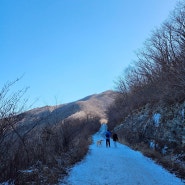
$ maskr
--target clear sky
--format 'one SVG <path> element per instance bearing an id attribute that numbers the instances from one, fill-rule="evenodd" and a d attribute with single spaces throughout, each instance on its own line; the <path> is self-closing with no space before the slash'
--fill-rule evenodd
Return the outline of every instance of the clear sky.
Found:
<path id="1" fill-rule="evenodd" d="M 134 52 L 143 47 L 143 42 L 149 37 L 152 30 L 160 26 L 163 21 L 169 16 L 169 12 L 174 8 L 177 0 L 0 0 L 0 88 L 8 81 L 14 80 L 18 77 L 24 75 L 22 79 L 17 83 L 16 88 L 21 89 L 28 86 L 30 87 L 26 95 L 32 103 L 37 97 L 38 99 L 34 107 L 67 103 L 74 101 L 95 93 L 100 93 L 107 90 L 114 89 L 117 78 L 136 57 Z"/>

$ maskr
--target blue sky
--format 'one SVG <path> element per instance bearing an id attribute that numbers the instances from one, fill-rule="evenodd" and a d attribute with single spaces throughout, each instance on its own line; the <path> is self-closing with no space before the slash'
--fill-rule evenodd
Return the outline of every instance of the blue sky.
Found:
<path id="1" fill-rule="evenodd" d="M 16 84 L 16 89 L 21 89 L 28 86 L 30 87 L 26 94 L 29 99 L 29 103 L 33 102 L 38 99 L 34 105 L 34 107 L 67 103 L 74 101 L 95 93 L 100 93 L 110 89 L 114 89 L 117 78 L 124 70 L 136 57 L 135 52 L 143 46 L 143 42 L 149 37 L 152 30 L 160 26 L 163 21 L 169 16 L 169 12 L 174 8 L 177 0 L 0 0 L 0 70 L 0 88 L 8 81 L 14 80 L 18 77 L 24 75 L 22 79 Z"/>

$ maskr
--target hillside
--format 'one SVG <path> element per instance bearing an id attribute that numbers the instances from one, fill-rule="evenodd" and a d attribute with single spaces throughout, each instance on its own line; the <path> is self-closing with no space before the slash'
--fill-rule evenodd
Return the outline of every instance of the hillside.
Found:
<path id="1" fill-rule="evenodd" d="M 53 106 L 47 106 L 30 110 L 22 114 L 21 117 L 19 124 L 20 125 L 24 127 L 30 125 L 28 126 L 32 126 L 37 121 L 39 125 L 46 124 L 45 118 L 46 119 L 47 117 L 47 123 L 52 123 L 56 122 L 56 123 L 63 120 L 74 119 L 83 119 L 89 117 L 98 117 L 101 119 L 107 119 L 106 113 L 107 109 L 111 104 L 114 100 L 116 95 L 116 92 L 109 90 L 110 91 L 106 91 L 99 94 L 95 94 L 91 95 L 79 100 L 70 103 Z"/>
<path id="2" fill-rule="evenodd" d="M 0 156 L 4 156 L 0 160 L 0 182 L 8 180 L 15 180 L 15 184 L 25 184 L 29 183 L 44 184 L 56 184 L 59 178 L 60 177 L 66 174 L 67 168 L 82 159 L 88 151 L 89 144 L 91 143 L 91 136 L 98 131 L 102 121 L 107 119 L 106 113 L 107 109 L 114 100 L 117 92 L 111 91 L 106 91 L 106 92 L 91 95 L 77 101 L 65 104 L 54 106 L 47 106 L 33 109 L 18 115 L 19 116 L 13 116 L 8 119 L 1 120 L 7 124 L 9 124 L 10 128 L 3 132 L 0 142 Z"/>
<path id="3" fill-rule="evenodd" d="M 175 172 L 179 176 L 184 179 L 185 177 L 185 129 L 184 124 L 185 126 L 184 112 L 185 102 L 182 102 L 169 105 L 159 104 L 154 105 L 148 104 L 142 108 L 136 110 L 132 110 L 132 112 L 124 118 L 122 122 L 118 123 L 114 130 L 119 134 L 121 142 L 128 145 L 133 148 L 137 150 L 141 151 L 147 156 L 152 158 L 156 161 L 161 164 L 170 171 Z M 110 125 L 110 127 L 114 127 Z"/>

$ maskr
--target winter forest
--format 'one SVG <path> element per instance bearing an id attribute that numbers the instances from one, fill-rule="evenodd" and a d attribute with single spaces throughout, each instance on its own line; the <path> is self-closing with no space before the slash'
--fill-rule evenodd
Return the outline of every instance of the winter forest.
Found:
<path id="1" fill-rule="evenodd" d="M 185 14 L 184 10 L 185 6 L 181 1 L 178 5 L 168 19 L 158 28 L 154 30 L 149 38 L 144 42 L 144 47 L 139 50 L 137 54 L 138 60 L 131 66 L 126 70 L 124 75 L 120 76 L 120 78 L 117 82 L 117 89 L 120 93 L 119 97 L 115 103 L 115 107 L 123 108 L 122 113 L 123 114 L 127 115 L 131 110 L 139 108 L 149 103 L 155 104 L 156 103 L 160 103 L 171 104 L 176 102 L 180 102 L 184 101 L 185 69 L 184 59 L 185 57 Z"/>
<path id="2" fill-rule="evenodd" d="M 99 95 L 90 96 L 78 101 L 63 105 L 49 106 L 33 109 L 27 103 L 28 101 L 26 97 L 27 87 L 18 91 L 13 90 L 15 85 L 21 81 L 21 77 L 11 82 L 5 83 L 0 90 L 0 184 L 13 184 L 17 185 L 26 184 L 56 184 L 68 175 L 68 170 L 88 154 L 89 148 L 98 155 L 99 149 L 93 145 L 94 139 L 98 139 L 99 135 L 92 136 L 100 130 L 103 122 L 113 132 L 117 133 L 119 137 L 119 147 L 127 151 L 129 155 L 134 156 L 127 147 L 140 152 L 168 170 L 170 173 L 174 173 L 178 178 L 185 179 L 185 85 L 185 2 L 181 1 L 176 6 L 164 23 L 152 31 L 151 35 L 146 39 L 142 48 L 140 48 L 136 54 L 137 58 L 119 77 L 115 83 L 116 89 L 112 92 L 106 92 Z M 113 154 L 117 157 L 117 153 L 113 150 Z M 106 148 L 101 152 L 107 152 Z"/>

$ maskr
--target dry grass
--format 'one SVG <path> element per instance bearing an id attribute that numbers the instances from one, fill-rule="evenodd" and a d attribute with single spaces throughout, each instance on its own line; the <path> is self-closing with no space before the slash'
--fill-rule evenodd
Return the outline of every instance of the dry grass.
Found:
<path id="1" fill-rule="evenodd" d="M 42 184 L 56 184 L 59 178 L 67 173 L 67 168 L 82 159 L 88 151 L 88 147 L 91 141 L 91 135 L 95 133 L 100 128 L 99 118 L 92 118 L 94 119 L 76 120 L 68 120 L 68 122 L 55 124 L 45 127 L 36 128 L 30 132 L 24 140 L 26 147 L 22 145 L 22 143 L 15 140 L 16 145 L 11 145 L 8 154 L 6 148 L 8 144 L 4 145 L 6 154 L 1 151 L 3 158 L 0 157 L 0 182 L 2 182 L 11 179 L 11 178 L 15 180 L 15 184 L 27 184 L 31 183 Z M 27 171 L 27 169 L 31 170 L 31 173 Z"/>

